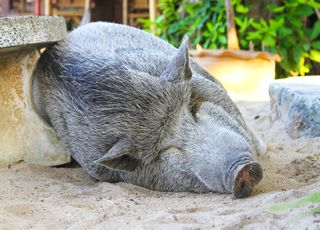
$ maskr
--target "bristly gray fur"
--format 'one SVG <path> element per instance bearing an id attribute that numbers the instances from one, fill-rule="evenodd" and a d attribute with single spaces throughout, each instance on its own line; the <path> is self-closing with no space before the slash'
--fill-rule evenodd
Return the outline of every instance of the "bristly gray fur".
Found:
<path id="1" fill-rule="evenodd" d="M 167 43 L 147 33 L 131 27 L 109 23 L 91 23 L 77 29 L 69 34 L 65 40 L 51 47 L 41 57 L 34 74 L 33 89 L 35 104 L 39 114 L 51 124 L 76 161 L 93 177 L 99 180 L 112 182 L 123 181 L 162 191 L 187 191 L 204 192 L 209 191 L 232 192 L 235 167 L 255 160 L 253 156 L 262 152 L 261 144 L 246 125 L 239 111 L 227 94 L 222 85 L 196 63 L 188 58 L 186 44 L 181 45 L 179 51 Z"/>

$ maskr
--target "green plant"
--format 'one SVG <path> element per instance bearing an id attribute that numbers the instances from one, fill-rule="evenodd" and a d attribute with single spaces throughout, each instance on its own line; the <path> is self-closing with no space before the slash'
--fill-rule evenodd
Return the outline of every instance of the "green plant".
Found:
<path id="1" fill-rule="evenodd" d="M 316 192 L 303 198 L 283 203 L 276 204 L 271 206 L 269 209 L 270 212 L 276 213 L 280 213 L 287 212 L 293 209 L 301 208 L 304 206 L 311 205 L 311 208 L 309 207 L 308 206 L 307 211 L 301 212 L 300 216 L 301 218 L 312 215 L 319 214 L 320 214 L 320 208 L 319 204 L 320 198 L 320 193 Z"/>
<path id="2" fill-rule="evenodd" d="M 226 29 L 225 7 L 223 1 L 217 1 L 213 5 L 211 0 L 191 2 L 188 0 L 159 0 L 159 8 L 162 13 L 154 22 L 144 19 L 139 20 L 144 24 L 144 29 L 149 30 L 150 26 L 155 25 L 156 27 L 156 35 L 172 44 L 176 46 L 180 44 L 182 37 L 186 34 L 190 37 L 192 48 L 197 44 L 201 44 L 202 48 L 209 49 L 223 48 L 227 46 Z M 241 1 L 236 0 L 235 3 L 236 4 Z"/>
<path id="3" fill-rule="evenodd" d="M 317 20 L 311 28 L 307 27 L 306 22 L 308 17 L 315 14 L 315 9 L 320 9 L 320 3 L 316 3 L 315 1 L 294 0 L 283 0 L 281 6 L 274 6 L 270 4 L 267 7 L 273 18 L 268 21 L 262 18 L 258 21 L 252 21 L 250 30 L 243 31 L 239 31 L 242 39 L 252 41 L 256 47 L 262 47 L 262 49 L 271 52 L 277 52 L 282 57 L 282 61 L 279 63 L 281 72 L 283 76 L 292 75 L 304 75 L 309 72 L 312 65 L 311 61 L 320 62 L 320 41 L 318 40 L 320 33 L 320 19 Z M 237 20 L 237 24 L 241 27 L 241 22 Z"/>
<path id="4" fill-rule="evenodd" d="M 241 49 L 248 49 L 251 42 L 257 51 L 259 50 L 277 53 L 281 56 L 282 60 L 277 67 L 277 77 L 285 77 L 291 75 L 304 75 L 309 72 L 314 62 L 320 62 L 320 19 L 311 25 L 307 25 L 307 19 L 312 15 L 316 15 L 314 11 L 320 9 L 320 4 L 313 0 L 283 0 L 280 5 L 267 4 L 267 9 L 271 19 L 255 19 L 247 15 L 252 5 L 241 4 L 242 0 L 232 0 L 235 11 L 235 19 Z M 147 30 L 152 25 L 156 26 L 156 35 L 174 45 L 178 46 L 184 34 L 187 34 L 192 42 L 192 47 L 199 43 L 205 49 L 227 48 L 226 23 L 226 16 L 224 2 L 223 0 L 212 1 L 210 0 L 197 1 L 183 0 L 159 0 L 159 8 L 162 13 L 158 16 L 154 22 L 147 20 L 141 20 Z"/>

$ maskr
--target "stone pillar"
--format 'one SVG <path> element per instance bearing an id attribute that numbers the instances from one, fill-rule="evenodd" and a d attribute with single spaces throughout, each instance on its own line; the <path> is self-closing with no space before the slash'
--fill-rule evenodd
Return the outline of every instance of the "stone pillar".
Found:
<path id="1" fill-rule="evenodd" d="M 40 56 L 39 49 L 47 46 L 64 38 L 66 34 L 66 27 L 64 19 L 60 17 L 52 17 L 42 16 L 40 17 L 29 16 L 25 17 L 8 17 L 0 18 L 0 164 L 8 164 L 19 161 L 50 166 L 66 163 L 70 161 L 70 156 L 67 150 L 61 144 L 53 129 L 40 118 L 33 108 L 31 88 L 32 90 L 32 74 L 36 64 Z"/>

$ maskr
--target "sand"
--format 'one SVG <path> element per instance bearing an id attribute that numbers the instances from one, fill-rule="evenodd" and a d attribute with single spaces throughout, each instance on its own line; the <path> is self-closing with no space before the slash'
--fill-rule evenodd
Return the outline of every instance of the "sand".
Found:
<path id="1" fill-rule="evenodd" d="M 282 212 L 273 211 L 270 207 L 281 202 L 286 202 L 301 198 L 320 191 L 320 159 L 314 155 L 320 151 L 320 138 L 305 138 L 293 140 L 287 135 L 282 122 L 274 119 L 268 102 L 239 102 L 238 104 L 246 120 L 267 143 L 267 152 L 260 160 L 264 170 L 264 177 L 251 197 L 239 200 L 233 200 L 231 195 L 221 194 L 166 193 L 153 191 L 132 185 L 123 183 L 112 184 L 108 183 L 98 183 L 91 180 L 80 167 L 46 167 L 20 163 L 0 168 L 0 229 L 169 229 L 307 229 L 320 229 L 320 214 L 302 215 L 312 208 L 319 206 L 319 202 L 315 204 L 310 203 L 297 208 L 288 209 Z"/>

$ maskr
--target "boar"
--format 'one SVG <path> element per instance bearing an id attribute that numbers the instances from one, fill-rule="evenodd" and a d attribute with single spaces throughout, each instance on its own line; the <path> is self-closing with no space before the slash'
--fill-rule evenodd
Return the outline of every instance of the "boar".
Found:
<path id="1" fill-rule="evenodd" d="M 262 168 L 254 158 L 265 151 L 264 145 L 248 127 L 237 107 L 230 98 L 221 84 L 212 76 L 189 57 L 188 48 L 188 38 L 184 39 L 178 49 L 150 34 L 132 27 L 110 23 L 97 22 L 82 26 L 68 34 L 65 40 L 50 47 L 41 57 L 34 72 L 32 88 L 35 108 L 39 115 L 52 126 L 61 140 L 72 156 L 85 170 L 92 177 L 101 181 L 130 183 L 161 191 L 180 191 L 232 193 L 236 199 L 251 195 L 254 186 L 262 179 Z"/>

